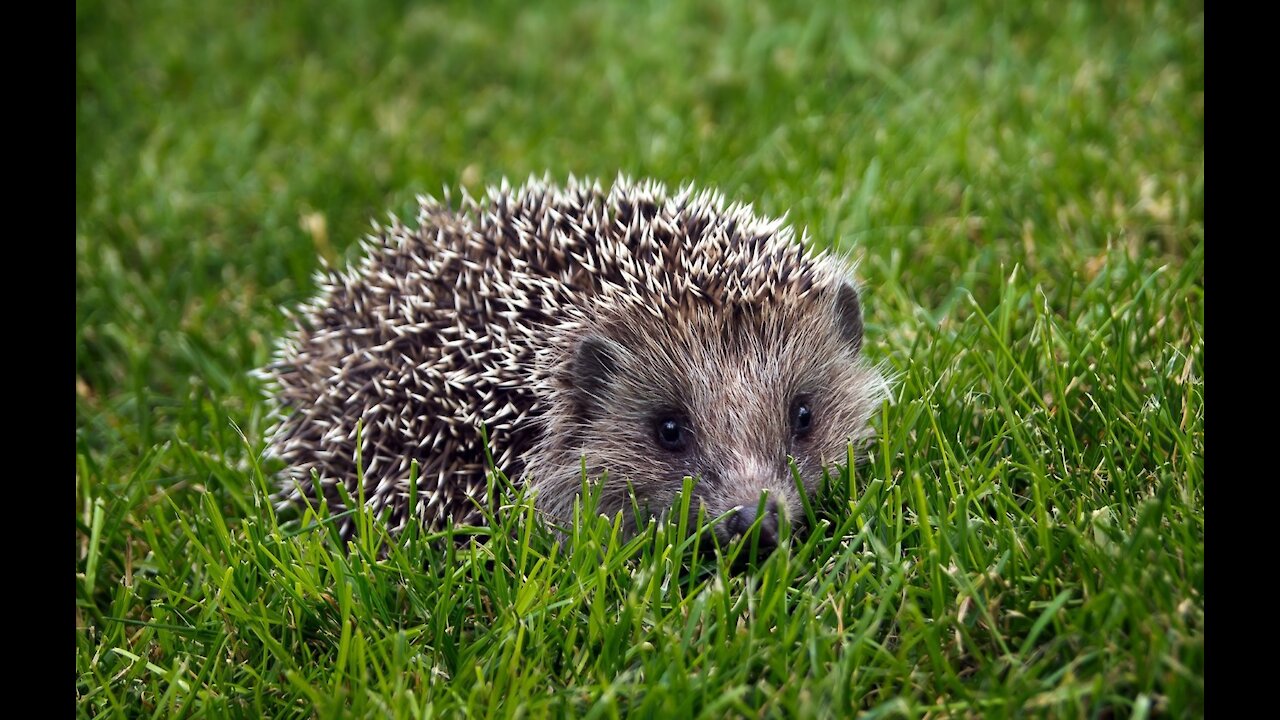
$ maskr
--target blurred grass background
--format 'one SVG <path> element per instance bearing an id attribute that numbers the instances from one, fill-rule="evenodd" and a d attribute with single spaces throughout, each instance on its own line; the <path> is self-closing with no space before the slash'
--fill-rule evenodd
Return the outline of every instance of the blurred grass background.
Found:
<path id="1" fill-rule="evenodd" d="M 262 557 L 241 519 L 261 509 L 248 462 L 265 431 L 259 388 L 245 373 L 264 362 L 285 325 L 279 309 L 310 296 L 319 256 L 341 264 L 372 219 L 413 216 L 414 195 L 543 175 L 642 176 L 714 187 L 808 229 L 814 243 L 854 252 L 866 288 L 867 352 L 899 373 L 899 400 L 879 422 L 883 440 L 857 481 L 901 488 L 911 510 L 895 530 L 903 582 L 931 599 L 917 627 L 908 598 L 886 610 L 898 625 L 868 636 L 879 648 L 842 707 L 804 705 L 831 680 L 817 650 L 809 673 L 775 683 L 777 706 L 706 677 L 701 692 L 748 698 L 736 713 L 840 714 L 859 707 L 902 715 L 1007 713 L 1035 696 L 1050 713 L 1199 714 L 1203 701 L 1203 8 L 1198 2 L 1018 3 L 912 0 L 887 5 L 726 0 L 702 3 L 304 3 L 78 2 L 76 8 L 77 693 L 81 714 L 207 712 L 329 713 L 294 682 L 270 678 L 263 669 L 290 656 L 223 628 L 218 650 L 244 660 L 277 705 L 237 705 L 238 670 L 210 661 L 211 647 L 153 625 L 219 612 L 215 556 L 231 567 Z M 955 589 L 936 595 L 941 570 L 986 573 L 949 549 L 950 521 L 980 510 L 1005 517 L 1015 506 L 1029 513 L 983 552 L 1026 557 L 1025 577 L 1004 590 L 1009 649 L 974 667 L 962 650 L 928 643 L 974 621 Z M 517 686 L 507 710 L 637 712 L 627 699 L 662 697 L 656 678 L 619 690 L 595 663 L 553 671 L 531 656 L 528 671 L 552 687 Z M 211 539 L 183 534 L 181 517 L 224 516 L 237 540 L 171 578 L 157 569 Z M 370 684 L 351 683 L 345 712 L 379 714 Z M 924 565 L 913 565 L 928 507 L 941 519 Z M 285 590 L 264 591 L 264 614 L 297 614 Z M 1103 572 L 1088 566 L 1108 542 L 1131 550 Z M 489 699 L 441 694 L 434 709 L 483 708 Z M 679 617 L 678 603 L 644 619 L 659 634 Z M 1049 643 L 1039 613 L 1064 590 Z M 174 679 L 208 661 L 207 674 L 183 692 Z M 390 714 L 428 706 L 398 695 Z M 849 639 L 847 628 L 823 636 L 833 649 Z M 737 652 L 713 656 L 730 676 Z M 543 639 L 564 641 L 572 616 Z M 1035 666 L 1030 680 L 1009 669 Z M 750 592 L 733 578 L 728 593 Z"/>

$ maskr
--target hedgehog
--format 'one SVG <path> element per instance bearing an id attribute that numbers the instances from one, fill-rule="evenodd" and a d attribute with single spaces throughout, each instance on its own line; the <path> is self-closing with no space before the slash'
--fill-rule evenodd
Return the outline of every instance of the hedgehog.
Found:
<path id="1" fill-rule="evenodd" d="M 562 532 L 571 525 L 584 478 L 599 489 L 598 511 L 613 517 L 622 512 L 631 535 L 676 504 L 686 477 L 695 479 L 693 511 L 715 519 L 715 538 L 728 542 L 752 531 L 765 552 L 774 549 L 781 520 L 803 524 L 801 492 L 816 493 L 824 469 L 845 461 L 874 434 L 868 420 L 885 396 L 885 377 L 863 356 L 863 311 L 850 260 L 812 245 L 780 219 L 758 216 L 748 204 L 728 203 L 720 192 L 686 184 L 673 194 L 660 182 L 619 177 L 605 190 L 597 180 L 532 178 L 514 189 L 506 180 L 475 200 L 463 190 L 458 207 L 420 195 L 415 227 L 394 217 L 363 239 L 361 260 L 340 272 L 321 264 L 318 296 L 289 315 L 294 325 L 259 376 L 266 379 L 273 417 L 266 454 L 283 460 L 277 508 L 325 502 L 334 513 L 345 510 L 344 498 L 362 498 L 375 514 L 385 513 L 393 536 L 413 521 L 429 528 L 481 524 L 491 502 L 489 470 L 531 490 L 538 516 Z M 354 526 L 348 516 L 339 530 L 349 538 Z"/>

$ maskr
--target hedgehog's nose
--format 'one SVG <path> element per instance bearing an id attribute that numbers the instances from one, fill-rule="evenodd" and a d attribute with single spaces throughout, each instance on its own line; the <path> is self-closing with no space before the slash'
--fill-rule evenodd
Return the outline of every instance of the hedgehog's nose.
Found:
<path id="1" fill-rule="evenodd" d="M 760 520 L 758 532 L 758 547 L 762 556 L 772 553 L 778 547 L 778 534 L 779 514 L 777 500 L 769 499 L 765 507 L 765 516 Z M 758 513 L 758 506 L 744 507 L 739 508 L 735 513 L 726 519 L 726 528 L 732 537 L 746 536 L 756 521 Z"/>

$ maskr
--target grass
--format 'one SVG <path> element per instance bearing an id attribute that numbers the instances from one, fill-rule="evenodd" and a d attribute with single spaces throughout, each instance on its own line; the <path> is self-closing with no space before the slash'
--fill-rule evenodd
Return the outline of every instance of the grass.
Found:
<path id="1" fill-rule="evenodd" d="M 78 2 L 76 8 L 76 481 L 77 712 L 86 717 L 578 716 L 1199 717 L 1204 707 L 1203 7 L 1169 2 L 800 4 L 723 0 L 710 3 L 274 3 Z M 611 178 L 618 172 L 716 186 L 861 258 L 868 354 L 898 374 L 895 399 L 874 421 L 879 434 L 865 464 L 836 474 L 816 504 L 817 530 L 746 574 L 694 556 L 695 528 L 664 527 L 622 546 L 608 521 L 585 513 L 572 549 L 564 552 L 513 502 L 492 540 L 478 551 L 423 540 L 380 560 L 367 544 L 346 552 L 329 533 L 281 525 L 264 499 L 274 467 L 260 467 L 265 405 L 248 371 L 264 362 L 285 324 L 279 309 L 309 297 L 319 256 L 342 263 L 372 218 L 410 215 L 414 194 L 551 172 Z"/>

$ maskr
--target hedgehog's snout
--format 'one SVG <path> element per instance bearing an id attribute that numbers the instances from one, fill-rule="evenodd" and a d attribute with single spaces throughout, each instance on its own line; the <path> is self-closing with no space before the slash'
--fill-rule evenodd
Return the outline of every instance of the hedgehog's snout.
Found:
<path id="1" fill-rule="evenodd" d="M 750 541 L 749 535 L 755 527 L 757 536 L 754 540 L 762 557 L 772 553 L 778 546 L 780 514 L 779 505 L 775 498 L 769 497 L 763 505 L 763 517 L 760 516 L 760 505 L 745 506 L 740 505 L 717 526 L 717 533 L 724 544 L 745 537 Z"/>

